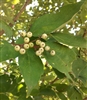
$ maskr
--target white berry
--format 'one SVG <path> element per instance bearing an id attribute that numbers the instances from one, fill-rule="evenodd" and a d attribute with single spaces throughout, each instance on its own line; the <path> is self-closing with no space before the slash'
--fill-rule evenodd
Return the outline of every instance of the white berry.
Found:
<path id="1" fill-rule="evenodd" d="M 13 48 L 17 51 L 21 50 L 20 49 L 20 47 L 21 46 L 17 45 Z"/>
<path id="2" fill-rule="evenodd" d="M 30 42 L 29 45 L 29 47 L 32 47 L 30 48 L 34 47 L 34 43 L 32 42 Z"/>
<path id="3" fill-rule="evenodd" d="M 27 49 L 29 49 L 29 44 L 24 44 L 24 48 Z"/>
<path id="4" fill-rule="evenodd" d="M 40 45 L 41 41 L 40 40 L 36 40 L 36 45 Z"/>
<path id="5" fill-rule="evenodd" d="M 28 32 L 27 35 L 29 38 L 32 37 L 32 32 Z"/>
<path id="6" fill-rule="evenodd" d="M 40 47 L 42 48 L 39 48 L 39 50 L 42 54 L 44 52 L 44 48 Z"/>
<path id="7" fill-rule="evenodd" d="M 45 34 L 42 34 L 41 38 L 43 39 L 47 39 L 48 35 L 47 37 L 47 34 L 43 33 Z"/>
<path id="8" fill-rule="evenodd" d="M 50 53 L 53 57 L 55 55 L 55 51 L 53 50 L 52 49 Z"/>
<path id="9" fill-rule="evenodd" d="M 36 55 L 39 56 L 41 55 L 41 51 L 37 50 L 39 51 L 36 51 Z"/>
<path id="10" fill-rule="evenodd" d="M 21 35 L 21 36 L 25 37 L 26 36 L 26 32 L 22 32 Z"/>
<path id="11" fill-rule="evenodd" d="M 31 40 L 27 37 L 25 37 L 24 40 L 25 43 L 27 43 Z"/>
<path id="12" fill-rule="evenodd" d="M 26 50 L 23 48 L 21 48 L 19 52 L 21 53 L 19 54 L 25 54 Z"/>
<path id="13" fill-rule="evenodd" d="M 49 46 L 45 46 L 45 50 L 48 51 L 50 50 L 50 47 Z"/>
<path id="14" fill-rule="evenodd" d="M 40 45 L 42 48 L 45 47 L 45 43 L 43 42 L 41 42 Z"/>

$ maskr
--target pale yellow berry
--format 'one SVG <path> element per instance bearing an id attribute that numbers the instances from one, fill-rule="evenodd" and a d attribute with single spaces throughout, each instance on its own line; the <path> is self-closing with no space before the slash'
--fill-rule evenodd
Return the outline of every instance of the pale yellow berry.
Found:
<path id="1" fill-rule="evenodd" d="M 17 45 L 13 48 L 17 51 L 21 50 L 20 49 L 20 47 L 21 46 Z"/>
<path id="2" fill-rule="evenodd" d="M 41 38 L 43 39 L 47 39 L 48 35 L 47 37 L 47 34 L 43 33 L 45 34 L 42 34 Z"/>
<path id="3" fill-rule="evenodd" d="M 24 48 L 27 49 L 29 49 L 29 44 L 24 44 Z"/>
<path id="4" fill-rule="evenodd" d="M 28 32 L 27 35 L 27 37 L 30 37 L 28 38 L 32 37 L 32 32 Z"/>
<path id="5" fill-rule="evenodd" d="M 40 40 L 36 40 L 36 45 L 40 45 L 41 41 Z"/>
<path id="6" fill-rule="evenodd" d="M 36 55 L 39 56 L 41 55 L 41 51 L 37 50 L 39 51 L 36 51 Z"/>
<path id="7" fill-rule="evenodd" d="M 27 37 L 25 37 L 24 40 L 25 43 L 27 43 L 31 40 Z"/>
<path id="8" fill-rule="evenodd" d="M 42 54 L 44 52 L 44 48 L 40 47 L 42 48 L 39 48 L 39 50 Z"/>
<path id="9" fill-rule="evenodd" d="M 19 52 L 21 53 L 19 54 L 25 54 L 26 52 L 27 51 L 23 48 L 21 48 Z"/>
<path id="10" fill-rule="evenodd" d="M 20 35 L 24 37 L 26 36 L 26 32 L 21 32 Z"/>
<path id="11" fill-rule="evenodd" d="M 50 54 L 53 56 L 55 55 L 55 50 L 51 50 Z"/>
<path id="12" fill-rule="evenodd" d="M 41 42 L 40 45 L 42 48 L 45 47 L 45 43 L 43 42 Z"/>
<path id="13" fill-rule="evenodd" d="M 45 50 L 48 51 L 50 50 L 50 47 L 49 46 L 45 46 Z"/>
<path id="14" fill-rule="evenodd" d="M 34 43 L 32 42 L 30 42 L 29 45 L 29 47 L 32 47 L 30 48 L 34 47 Z"/>

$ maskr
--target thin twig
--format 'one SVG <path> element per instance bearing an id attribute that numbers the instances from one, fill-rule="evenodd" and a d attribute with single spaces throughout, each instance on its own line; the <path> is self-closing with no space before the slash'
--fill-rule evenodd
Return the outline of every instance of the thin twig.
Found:
<path id="1" fill-rule="evenodd" d="M 26 0 L 25 4 L 24 4 L 20 10 L 20 12 L 16 15 L 14 19 L 13 19 L 15 23 L 17 21 L 21 14 L 25 9 L 28 4 L 29 4 L 30 0 Z"/>
<path id="2" fill-rule="evenodd" d="M 57 76 L 53 81 L 50 82 L 50 84 L 52 84 L 59 79 L 58 78 Z"/>
<path id="3" fill-rule="evenodd" d="M 21 14 L 25 9 L 28 4 L 29 4 L 30 0 L 26 0 L 26 1 L 20 10 L 18 14 L 14 17 L 13 21 L 16 22 L 20 16 Z M 0 33 L 0 37 L 4 32 L 4 30 L 1 30 Z M 15 24 L 10 23 L 9 22 L 9 26 L 11 27 Z"/>

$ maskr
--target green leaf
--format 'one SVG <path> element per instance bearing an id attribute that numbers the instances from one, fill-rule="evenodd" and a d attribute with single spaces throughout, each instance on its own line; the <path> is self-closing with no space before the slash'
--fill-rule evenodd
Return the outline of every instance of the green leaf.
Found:
<path id="1" fill-rule="evenodd" d="M 9 100 L 9 98 L 4 94 L 0 94 L 0 100 Z"/>
<path id="2" fill-rule="evenodd" d="M 53 38 L 59 42 L 70 46 L 79 47 L 87 48 L 87 43 L 86 39 L 85 39 L 81 36 L 74 36 L 73 34 L 65 33 L 55 33 L 51 35 Z"/>
<path id="3" fill-rule="evenodd" d="M 61 93 L 62 92 L 66 92 L 68 90 L 69 86 L 65 84 L 53 84 L 53 86 L 55 86 L 57 90 L 57 91 Z"/>
<path id="4" fill-rule="evenodd" d="M 55 92 L 50 88 L 52 87 L 46 87 L 48 88 L 43 87 L 45 88 L 40 89 L 40 95 L 51 96 L 56 96 Z"/>
<path id="5" fill-rule="evenodd" d="M 81 79 L 83 82 L 87 82 L 87 62 L 86 62 L 83 60 L 79 58 L 73 62 L 72 67 L 73 72 L 77 78 Z"/>
<path id="6" fill-rule="evenodd" d="M 60 78 L 65 78 L 66 77 L 65 74 L 61 73 L 61 72 L 54 68 L 53 69 L 53 70 L 59 79 Z"/>
<path id="7" fill-rule="evenodd" d="M 7 92 L 9 89 L 11 84 L 10 81 L 10 77 L 7 75 L 1 75 L 0 78 L 0 83 L 1 89 L 0 87 L 0 92 Z M 1 100 L 1 99 L 0 98 L 0 100 Z"/>
<path id="8" fill-rule="evenodd" d="M 28 97 L 30 98 L 26 98 L 26 94 L 24 97 L 24 95 L 20 95 L 17 100 L 32 100 L 32 98 Z"/>
<path id="9" fill-rule="evenodd" d="M 24 44 L 24 38 L 22 37 L 20 37 L 16 40 L 16 44 Z"/>
<path id="10" fill-rule="evenodd" d="M 70 100 L 83 100 L 79 91 L 74 87 L 70 87 L 67 93 L 68 93 L 68 96 Z"/>
<path id="11" fill-rule="evenodd" d="M 6 35 L 6 36 L 11 37 L 13 34 L 13 32 L 10 26 L 5 23 L 4 21 L 0 20 L 0 29 L 3 29 Z"/>
<path id="12" fill-rule="evenodd" d="M 67 99 L 63 93 L 58 93 L 59 98 L 62 100 L 67 100 Z"/>
<path id="13" fill-rule="evenodd" d="M 48 33 L 49 33 L 53 31 L 59 27 L 64 24 L 71 19 L 74 14 L 78 12 L 82 4 L 82 2 L 79 3 L 71 4 L 64 6 L 61 8 L 60 7 L 60 12 L 48 14 L 46 14 L 38 18 L 35 22 L 36 23 L 33 23 L 30 29 L 31 33 L 32 31 L 35 37 L 36 36 L 40 35 L 45 32 Z"/>
<path id="14" fill-rule="evenodd" d="M 36 57 L 35 51 L 33 51 L 32 49 L 28 51 L 26 55 L 20 55 L 19 58 L 19 64 L 21 72 L 23 75 L 23 77 L 28 88 L 29 92 L 29 93 L 35 88 L 38 83 L 43 72 L 43 65 L 39 57 L 37 55 Z"/>
<path id="15" fill-rule="evenodd" d="M 47 45 L 49 45 L 51 47 L 51 51 L 52 49 L 55 50 L 56 54 L 53 56 L 51 56 L 49 52 L 45 52 L 44 55 L 46 59 L 51 66 L 55 68 L 59 71 L 63 73 L 69 78 L 70 78 L 69 73 L 70 71 L 71 73 L 71 65 L 72 67 L 71 63 L 75 60 L 76 56 L 72 49 L 68 49 L 70 48 L 64 46 L 57 43 L 56 43 L 49 41 L 48 40 Z"/>
<path id="16" fill-rule="evenodd" d="M 87 94 L 87 87 L 80 87 L 82 91 L 86 94 Z"/>
<path id="17" fill-rule="evenodd" d="M 16 58 L 18 56 L 18 52 L 14 50 L 14 46 L 13 46 L 9 43 L 5 41 L 4 44 L 0 45 L 0 62 L 13 58 Z"/>

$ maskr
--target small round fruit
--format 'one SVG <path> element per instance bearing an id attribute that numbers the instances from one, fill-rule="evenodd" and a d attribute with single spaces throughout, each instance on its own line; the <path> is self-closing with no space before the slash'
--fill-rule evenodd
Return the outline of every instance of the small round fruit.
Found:
<path id="1" fill-rule="evenodd" d="M 36 40 L 36 45 L 40 45 L 41 41 L 40 40 Z"/>
<path id="2" fill-rule="evenodd" d="M 43 39 L 47 39 L 48 35 L 47 37 L 47 34 L 43 33 L 45 34 L 42 34 L 41 38 Z"/>
<path id="3" fill-rule="evenodd" d="M 31 40 L 27 37 L 25 37 L 24 40 L 25 43 L 27 43 Z"/>
<path id="4" fill-rule="evenodd" d="M 28 38 L 32 37 L 32 32 L 28 32 L 27 35 L 27 37 L 30 37 Z"/>
<path id="5" fill-rule="evenodd" d="M 17 45 L 13 48 L 17 51 L 21 50 L 20 49 L 20 47 L 21 46 Z"/>
<path id="6" fill-rule="evenodd" d="M 30 42 L 29 45 L 29 47 L 32 47 L 30 48 L 34 47 L 34 43 L 32 42 Z"/>
<path id="7" fill-rule="evenodd" d="M 21 53 L 19 54 L 25 54 L 26 50 L 23 48 L 21 48 L 19 52 Z"/>
<path id="8" fill-rule="evenodd" d="M 50 50 L 50 47 L 49 46 L 45 46 L 45 50 L 48 51 Z"/>
<path id="9" fill-rule="evenodd" d="M 44 48 L 40 47 L 42 48 L 39 48 L 39 50 L 42 54 L 44 52 Z"/>
<path id="10" fill-rule="evenodd" d="M 37 50 L 39 51 L 36 51 L 36 55 L 39 56 L 41 55 L 41 51 Z"/>
<path id="11" fill-rule="evenodd" d="M 50 53 L 53 57 L 55 55 L 55 51 L 53 50 L 52 49 Z"/>
<path id="12" fill-rule="evenodd" d="M 21 32 L 21 34 L 20 32 L 21 36 L 25 37 L 26 36 L 26 32 Z"/>
<path id="13" fill-rule="evenodd" d="M 40 45 L 42 48 L 45 47 L 45 43 L 43 42 L 41 42 Z"/>
<path id="14" fill-rule="evenodd" d="M 29 49 L 29 44 L 24 44 L 24 48 L 27 49 Z"/>

